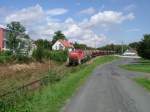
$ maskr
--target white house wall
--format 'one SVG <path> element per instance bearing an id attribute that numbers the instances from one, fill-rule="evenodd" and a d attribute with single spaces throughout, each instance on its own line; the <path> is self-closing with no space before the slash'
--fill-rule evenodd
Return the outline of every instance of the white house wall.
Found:
<path id="1" fill-rule="evenodd" d="M 53 50 L 60 50 L 60 45 L 61 45 L 63 50 L 65 50 L 65 47 L 64 46 L 61 42 L 57 41 L 52 47 Z"/>

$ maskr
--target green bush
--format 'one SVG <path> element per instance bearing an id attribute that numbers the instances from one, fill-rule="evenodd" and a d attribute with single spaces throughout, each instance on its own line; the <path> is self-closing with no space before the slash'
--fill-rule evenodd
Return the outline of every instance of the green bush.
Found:
<path id="1" fill-rule="evenodd" d="M 46 50 L 42 48 L 36 48 L 38 49 L 34 50 L 32 55 L 34 59 L 36 59 L 38 61 L 42 61 L 42 59 L 49 59 L 61 62 L 65 62 L 67 59 L 67 51 L 54 51 Z"/>
<path id="2" fill-rule="evenodd" d="M 13 54 L 11 51 L 4 51 L 0 53 L 0 56 L 9 56 Z"/>
<path id="3" fill-rule="evenodd" d="M 49 50 L 44 50 L 43 55 L 44 53 L 44 58 L 46 59 L 50 59 L 51 51 Z"/>
<path id="4" fill-rule="evenodd" d="M 67 59 L 67 51 L 54 51 L 44 50 L 43 54 L 45 59 L 49 59 L 61 62 L 65 62 Z"/>
<path id="5" fill-rule="evenodd" d="M 67 55 L 68 57 L 67 52 L 68 51 L 51 51 L 50 55 L 50 59 L 61 62 L 65 62 L 67 59 Z"/>
<path id="6" fill-rule="evenodd" d="M 36 61 L 42 62 L 42 60 L 44 57 L 44 49 L 40 47 L 38 47 L 38 48 L 34 50 L 32 55 L 35 60 L 36 58 Z"/>
<path id="7" fill-rule="evenodd" d="M 21 63 L 27 63 L 31 61 L 31 60 L 32 59 L 27 56 L 21 54 L 17 54 L 15 57 L 16 62 Z"/>
<path id="8" fill-rule="evenodd" d="M 4 63 L 11 62 L 12 58 L 12 52 L 8 51 L 3 51 L 5 52 L 0 52 L 0 63 Z"/>

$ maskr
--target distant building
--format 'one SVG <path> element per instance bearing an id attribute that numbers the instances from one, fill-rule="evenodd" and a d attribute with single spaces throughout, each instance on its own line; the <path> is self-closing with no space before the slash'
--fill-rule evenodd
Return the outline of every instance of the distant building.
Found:
<path id="1" fill-rule="evenodd" d="M 127 49 L 123 54 L 123 56 L 137 56 L 137 51 L 133 49 Z"/>
<path id="2" fill-rule="evenodd" d="M 0 51 L 7 50 L 8 49 L 7 38 L 6 39 L 7 35 L 7 30 L 4 26 L 0 25 Z"/>
<path id="3" fill-rule="evenodd" d="M 16 37 L 19 41 L 19 43 L 17 47 L 19 50 L 20 48 L 21 53 L 26 54 L 27 52 L 29 56 L 32 55 L 33 50 L 37 47 L 36 46 L 34 42 L 29 37 L 29 39 L 24 37 L 24 35 L 20 34 Z M 8 28 L 3 27 L 5 26 L 0 25 L 0 51 L 3 51 L 10 50 L 8 47 L 8 34 L 9 30 L 6 29 Z"/>
<path id="4" fill-rule="evenodd" d="M 74 48 L 73 43 L 72 43 L 67 40 L 60 39 L 58 40 L 53 44 L 52 49 L 53 50 L 66 50 L 67 48 L 68 51 L 72 51 Z"/>

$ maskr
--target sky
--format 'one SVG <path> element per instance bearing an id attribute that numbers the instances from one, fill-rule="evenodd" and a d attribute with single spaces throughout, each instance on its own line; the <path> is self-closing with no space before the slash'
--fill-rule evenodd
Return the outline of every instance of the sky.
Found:
<path id="1" fill-rule="evenodd" d="M 133 42 L 138 41 L 142 39 L 144 34 L 150 33 L 150 27 L 149 29 L 150 24 L 149 19 L 150 21 L 150 12 L 149 14 L 150 6 L 149 8 L 150 0 L 0 0 L 0 24 L 4 26 L 9 23 L 13 21 L 18 21 L 26 27 L 26 31 L 30 36 L 33 40 L 40 39 L 46 39 L 51 40 L 53 35 L 55 31 L 61 30 L 66 36 L 70 41 L 75 42 L 75 41 L 81 43 L 89 45 L 87 46 L 97 47 L 112 43 L 116 44 L 125 43 L 127 44 Z"/>

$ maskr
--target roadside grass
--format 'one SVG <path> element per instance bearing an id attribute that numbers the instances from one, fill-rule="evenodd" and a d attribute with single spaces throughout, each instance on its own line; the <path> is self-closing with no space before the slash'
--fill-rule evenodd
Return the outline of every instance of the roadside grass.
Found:
<path id="1" fill-rule="evenodd" d="M 59 112 L 62 107 L 63 107 L 67 100 L 68 99 L 72 96 L 75 91 L 80 85 L 84 83 L 84 82 L 87 78 L 92 72 L 95 67 L 111 61 L 115 59 L 117 59 L 117 57 L 111 56 L 104 56 L 102 57 L 97 57 L 96 60 L 95 58 L 91 64 L 83 64 L 79 66 L 78 67 L 77 69 L 72 72 L 66 73 L 66 76 L 60 81 L 54 84 L 50 84 L 38 91 L 36 91 L 31 95 L 18 99 L 15 106 L 13 108 L 7 109 L 7 112 Z"/>
<path id="2" fill-rule="evenodd" d="M 150 79 L 146 78 L 135 78 L 134 80 L 139 84 L 145 88 L 150 91 Z"/>
<path id="3" fill-rule="evenodd" d="M 142 72 L 150 73 L 150 60 L 148 60 L 140 59 L 138 63 L 132 64 L 122 65 L 121 68 L 122 68 L 133 71 Z"/>
<path id="4" fill-rule="evenodd" d="M 138 61 L 139 62 L 134 64 L 122 65 L 121 68 L 122 68 L 133 71 L 141 72 L 150 73 L 150 60 L 141 59 Z M 137 78 L 132 79 L 137 83 L 145 88 L 150 91 L 150 79 L 147 77 L 143 77 L 145 78 L 141 77 L 143 78 L 139 77 Z"/>

